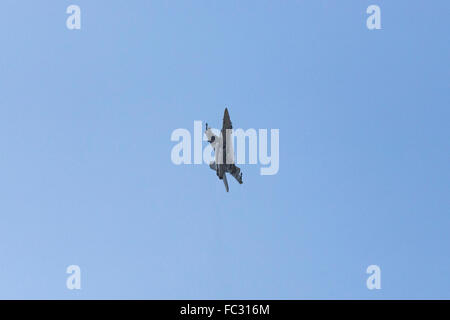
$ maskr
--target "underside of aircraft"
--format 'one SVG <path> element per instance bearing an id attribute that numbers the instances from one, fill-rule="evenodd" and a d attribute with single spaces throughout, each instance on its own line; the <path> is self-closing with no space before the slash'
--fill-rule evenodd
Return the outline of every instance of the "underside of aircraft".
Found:
<path id="1" fill-rule="evenodd" d="M 241 184 L 243 183 L 242 178 L 242 174 L 240 168 L 235 165 L 234 160 L 234 153 L 232 141 L 232 125 L 227 107 L 224 112 L 223 123 L 220 137 L 215 135 L 214 134 L 207 124 L 205 133 L 215 152 L 215 161 L 210 164 L 210 168 L 216 171 L 217 176 L 223 181 L 227 192 L 229 192 L 229 188 L 226 173 L 230 174 Z"/>

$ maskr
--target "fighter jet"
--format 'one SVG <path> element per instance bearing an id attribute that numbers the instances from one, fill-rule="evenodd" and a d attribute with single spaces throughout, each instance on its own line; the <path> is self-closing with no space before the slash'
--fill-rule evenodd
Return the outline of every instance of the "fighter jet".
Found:
<path id="1" fill-rule="evenodd" d="M 227 107 L 224 113 L 223 124 L 220 137 L 216 136 L 208 126 L 206 122 L 206 129 L 205 133 L 209 142 L 213 147 L 215 154 L 215 161 L 210 163 L 210 168 L 215 171 L 220 180 L 223 180 L 227 192 L 229 192 L 229 188 L 226 173 L 230 173 L 241 185 L 243 183 L 241 169 L 234 164 L 234 154 L 232 142 L 232 125 L 228 111 Z"/>

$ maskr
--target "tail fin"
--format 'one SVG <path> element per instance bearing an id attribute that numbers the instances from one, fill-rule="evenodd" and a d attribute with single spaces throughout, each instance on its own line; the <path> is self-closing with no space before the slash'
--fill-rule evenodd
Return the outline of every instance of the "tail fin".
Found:
<path id="1" fill-rule="evenodd" d="M 226 190 L 226 192 L 229 192 L 229 189 L 227 179 L 226 174 L 225 172 L 223 176 L 223 180 Z"/>

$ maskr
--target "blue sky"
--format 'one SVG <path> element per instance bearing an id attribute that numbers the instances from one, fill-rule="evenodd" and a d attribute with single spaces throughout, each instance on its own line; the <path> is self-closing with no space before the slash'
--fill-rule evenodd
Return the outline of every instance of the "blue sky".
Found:
<path id="1" fill-rule="evenodd" d="M 129 1 L 23 1 L 4 0 L 0 12 L 0 298 L 55 299 L 229 299 L 339 299 L 450 298 L 449 211 L 449 115 L 450 89 L 448 25 L 449 1 Z M 207 166 L 175 166 L 170 159 L 172 130 L 179 128 L 193 129 L 193 120 L 202 120 L 218 127 L 226 104 L 235 127 L 280 129 L 280 172 L 275 176 L 260 176 L 258 165 L 243 165 L 244 185 L 230 180 L 230 194 Z M 372 264 L 380 265 L 382 290 L 367 290 L 365 269 Z M 380 5 L 382 29 L 370 31 L 366 28 L 366 8 L 372 4 Z M 73 264 L 81 266 L 81 291 L 66 289 L 66 267 Z M 66 29 L 66 9 L 71 3 L 81 6 L 81 30 Z"/>

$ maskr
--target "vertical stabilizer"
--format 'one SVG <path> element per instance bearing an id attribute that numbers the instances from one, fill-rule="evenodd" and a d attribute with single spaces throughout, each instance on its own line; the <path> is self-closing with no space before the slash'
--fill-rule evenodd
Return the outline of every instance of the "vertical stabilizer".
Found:
<path id="1" fill-rule="evenodd" d="M 223 181 L 227 192 L 229 192 L 229 189 L 227 180 L 226 173 L 224 173 L 223 177 Z"/>

